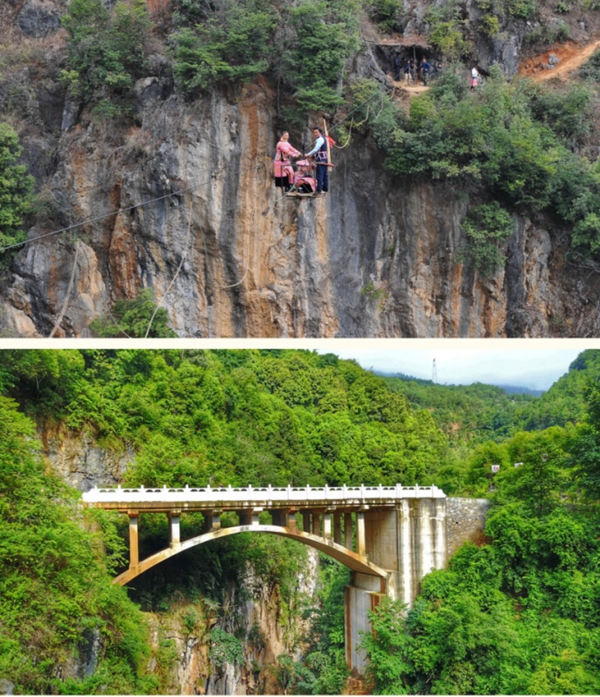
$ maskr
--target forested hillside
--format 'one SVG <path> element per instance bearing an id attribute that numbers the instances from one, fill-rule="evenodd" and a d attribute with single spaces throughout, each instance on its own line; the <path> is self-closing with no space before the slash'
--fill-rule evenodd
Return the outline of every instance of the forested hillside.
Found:
<path id="1" fill-rule="evenodd" d="M 0 677 L 23 693 L 169 693 L 181 690 L 183 670 L 189 691 L 234 689 L 233 675 L 246 692 L 338 693 L 344 690 L 343 593 L 349 573 L 324 557 L 314 575 L 304 548 L 286 541 L 241 535 L 179 555 L 143 574 L 128 592 L 109 583 L 124 564 L 124 520 L 80 511 L 77 492 L 51 471 L 63 444 L 78 443 L 72 470 L 60 469 L 68 481 L 81 483 L 80 472 L 88 470 L 86 484 L 204 485 L 436 483 L 449 493 L 489 497 L 493 502 L 483 539 L 460 549 L 446 571 L 435 571 L 423 580 L 422 593 L 405 618 L 397 605 L 382 602 L 372 618 L 378 633 L 366 641 L 371 663 L 368 690 L 397 693 L 598 693 L 600 668 L 599 475 L 600 429 L 597 351 L 584 352 L 545 396 L 520 403 L 514 431 L 489 441 L 449 437 L 436 424 L 432 402 L 442 405 L 440 386 L 420 386 L 422 408 L 413 408 L 396 385 L 335 356 L 301 351 L 106 351 L 4 351 L 0 352 L 0 469 L 2 517 L 0 572 Z M 158 548 L 167 534 L 165 516 L 145 516 L 140 542 L 145 552 Z M 446 403 L 444 417 L 467 425 L 473 390 L 465 388 L 464 399 Z M 245 625 L 246 608 L 259 603 L 274 613 L 271 628 L 256 619 Z M 545 430 L 520 430 L 525 410 L 553 420 Z M 498 392 L 477 387 L 477 407 L 497 408 Z M 123 465 L 102 471 L 93 462 L 99 451 Z M 202 520 L 191 515 L 184 524 L 183 537 L 193 533 Z M 456 400 L 461 387 L 446 393 Z M 36 428 L 42 445 L 31 438 Z"/>
<path id="2" fill-rule="evenodd" d="M 569 422 L 581 422 L 586 412 L 586 403 L 583 387 L 589 381 L 600 377 L 597 351 L 584 351 L 571 365 L 568 372 L 538 398 L 528 394 L 510 393 L 500 387 L 482 384 L 459 386 L 435 384 L 429 381 L 412 379 L 408 377 L 385 377 L 391 390 L 403 394 L 414 408 L 429 410 L 436 424 L 453 440 L 476 442 L 483 440 L 500 441 L 520 430 L 538 430 L 556 425 L 564 426 Z"/>
<path id="3" fill-rule="evenodd" d="M 7 0 L 0 9 L 0 19 L 7 30 L 0 51 L 0 155 L 2 163 L 0 252 L 2 259 L 0 331 L 11 336 L 163 335 L 196 336 L 598 336 L 598 252 L 600 245 L 598 55 L 555 81 L 537 79 L 556 68 L 562 50 L 587 51 L 600 37 L 600 10 L 596 1 L 460 0 L 401 2 L 397 0 L 220 0 L 213 2 L 182 0 Z M 331 189 L 326 200 L 301 202 L 282 197 L 272 184 L 272 159 L 280 132 L 289 129 L 291 142 L 302 152 L 310 150 L 312 127 L 326 123 L 335 140 Z M 394 59 L 415 63 L 409 86 L 394 71 Z M 482 80 L 471 90 L 468 77 L 475 66 Z M 157 303 L 165 315 L 154 324 Z M 424 75 L 420 66 L 425 58 L 431 70 Z"/>

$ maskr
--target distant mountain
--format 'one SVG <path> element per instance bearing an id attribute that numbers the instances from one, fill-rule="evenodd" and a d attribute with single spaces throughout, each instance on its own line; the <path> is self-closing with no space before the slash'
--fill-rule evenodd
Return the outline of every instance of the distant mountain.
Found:
<path id="1" fill-rule="evenodd" d="M 586 412 L 586 388 L 592 382 L 600 380 L 600 350 L 588 350 L 581 353 L 569 367 L 568 372 L 560 378 L 545 392 L 521 386 L 474 383 L 470 385 L 440 385 L 428 380 L 419 379 L 396 373 L 385 378 L 391 389 L 402 393 L 412 406 L 430 411 L 438 426 L 452 437 L 468 440 L 501 440 L 520 430 L 537 430 L 583 420 Z"/>
<path id="2" fill-rule="evenodd" d="M 510 394 L 524 394 L 539 397 L 544 394 L 545 390 L 538 390 L 530 388 L 524 386 L 512 385 L 495 385 Z"/>

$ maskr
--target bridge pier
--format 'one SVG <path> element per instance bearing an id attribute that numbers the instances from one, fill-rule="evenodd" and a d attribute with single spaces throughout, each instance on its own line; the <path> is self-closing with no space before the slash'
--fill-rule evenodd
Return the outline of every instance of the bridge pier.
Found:
<path id="1" fill-rule="evenodd" d="M 378 604 L 380 600 L 386 593 L 385 583 L 383 579 L 354 571 L 351 585 L 347 586 L 345 590 L 345 641 L 346 661 L 349 668 L 356 669 L 361 673 L 366 667 L 366 656 L 364 651 L 361 647 L 362 638 L 365 633 L 371 632 L 371 626 L 369 614 Z"/>
<path id="2" fill-rule="evenodd" d="M 333 514 L 333 527 L 334 531 L 333 535 L 334 539 L 334 542 L 338 544 L 342 544 L 341 533 L 341 513 L 336 510 Z"/>
<path id="3" fill-rule="evenodd" d="M 352 549 L 353 541 L 352 518 L 352 514 L 349 512 L 344 512 L 344 546 L 349 549 Z"/>
<path id="4" fill-rule="evenodd" d="M 326 511 L 323 516 L 323 537 L 328 539 L 332 538 L 332 514 L 330 511 Z"/>
<path id="5" fill-rule="evenodd" d="M 128 513 L 129 521 L 129 568 L 137 568 L 139 563 L 139 546 L 138 523 L 138 516 L 137 512 L 133 513 Z"/>
<path id="6" fill-rule="evenodd" d="M 180 512 L 175 512 L 173 513 L 169 513 L 170 535 L 170 546 L 175 547 L 179 546 L 181 542 L 180 529 Z"/>
<path id="7" fill-rule="evenodd" d="M 357 553 L 361 556 L 367 556 L 366 533 L 365 518 L 365 514 L 364 510 L 359 510 L 356 515 L 357 529 Z"/>

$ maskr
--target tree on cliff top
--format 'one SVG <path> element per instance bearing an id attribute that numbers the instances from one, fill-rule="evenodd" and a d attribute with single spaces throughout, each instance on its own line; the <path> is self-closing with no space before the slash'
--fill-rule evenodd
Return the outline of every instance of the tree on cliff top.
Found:
<path id="1" fill-rule="evenodd" d="M 26 167 L 18 162 L 21 152 L 18 136 L 10 125 L 6 123 L 0 123 L 0 248 L 23 241 L 26 237 L 26 233 L 22 230 L 23 218 L 30 208 L 32 196 L 33 178 L 26 173 Z"/>
<path id="2" fill-rule="evenodd" d="M 88 102 L 94 103 L 94 111 L 105 116 L 115 116 L 128 111 L 134 80 L 141 76 L 145 61 L 145 47 L 151 25 L 146 6 L 145 0 L 132 0 L 128 2 L 118 2 L 112 14 L 101 0 L 71 0 L 62 22 L 68 34 L 68 48 L 67 69 L 62 71 L 62 78 L 70 87 L 72 91 Z"/>

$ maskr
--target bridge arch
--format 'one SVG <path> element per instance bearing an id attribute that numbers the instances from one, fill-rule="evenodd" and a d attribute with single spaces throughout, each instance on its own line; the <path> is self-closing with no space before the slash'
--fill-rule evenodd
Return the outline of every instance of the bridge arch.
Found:
<path id="1" fill-rule="evenodd" d="M 124 585 L 154 566 L 180 553 L 199 545 L 218 539 L 245 532 L 274 534 L 296 540 L 315 548 L 340 562 L 354 571 L 380 578 L 382 582 L 382 592 L 386 592 L 389 572 L 330 539 L 321 537 L 307 532 L 294 530 L 276 525 L 251 524 L 253 525 L 240 525 L 212 530 L 181 542 L 177 542 L 162 550 L 133 565 L 114 579 L 115 583 Z"/>

